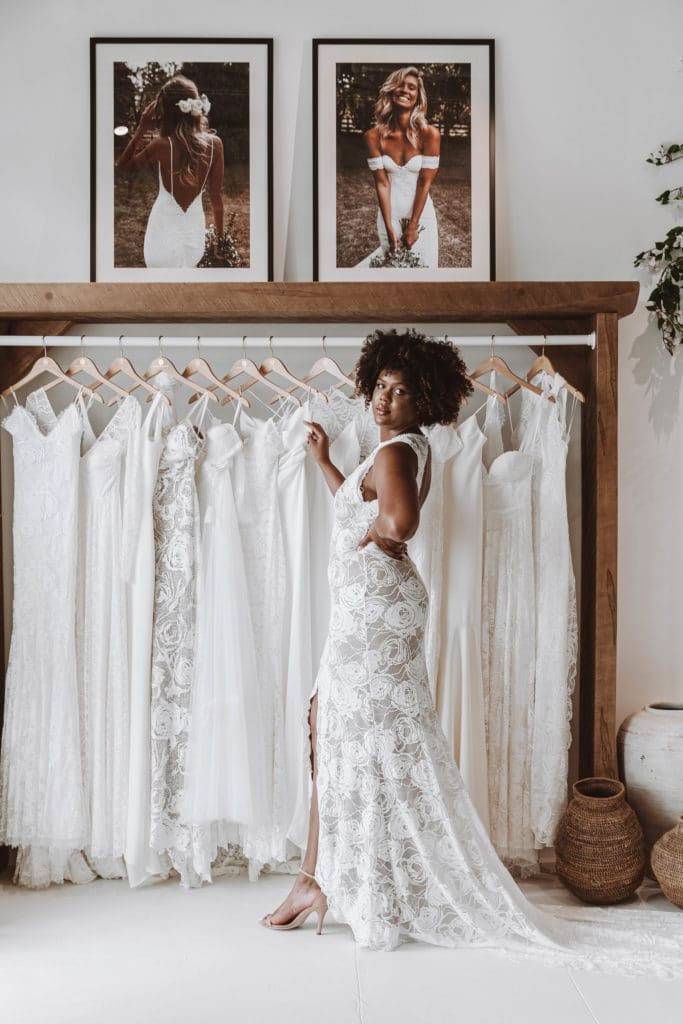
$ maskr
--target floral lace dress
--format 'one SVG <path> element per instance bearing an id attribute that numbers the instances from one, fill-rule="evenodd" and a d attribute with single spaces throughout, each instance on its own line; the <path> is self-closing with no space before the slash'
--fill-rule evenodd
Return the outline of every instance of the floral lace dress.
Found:
<path id="1" fill-rule="evenodd" d="M 336 918 L 349 924 L 359 945 L 389 951 L 405 940 L 421 940 L 448 947 L 491 947 L 508 955 L 559 966 L 632 974 L 683 975 L 683 922 L 668 912 L 638 912 L 636 923 L 628 910 L 563 906 L 550 913 L 529 903 L 498 857 L 466 791 L 433 706 L 425 665 L 424 644 L 427 598 L 425 587 L 410 558 L 392 559 L 373 544 L 356 549 L 378 511 L 377 501 L 365 502 L 359 488 L 379 449 L 389 443 L 407 443 L 417 453 L 419 487 L 429 449 L 426 436 L 403 434 L 382 443 L 341 485 L 335 494 L 335 521 L 329 570 L 332 605 L 330 629 L 314 690 L 318 693 L 318 797 L 320 821 L 317 879 Z"/>

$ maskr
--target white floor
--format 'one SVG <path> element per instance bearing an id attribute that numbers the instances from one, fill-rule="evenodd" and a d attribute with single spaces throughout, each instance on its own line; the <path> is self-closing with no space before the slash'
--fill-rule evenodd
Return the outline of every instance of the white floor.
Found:
<path id="1" fill-rule="evenodd" d="M 67 885 L 36 893 L 0 883 L 0 1020 L 5 1024 L 204 1024 L 262 1024 L 490 1024 L 679 1024 L 683 1018 L 683 981 L 617 977 L 513 964 L 484 951 L 461 952 L 409 943 L 391 954 L 357 950 L 348 928 L 326 921 L 322 936 L 316 936 L 312 917 L 298 932 L 270 932 L 258 925 L 258 918 L 281 900 L 291 883 L 287 876 L 268 876 L 253 884 L 242 875 L 221 877 L 210 887 L 185 893 L 172 881 L 133 891 L 123 882 L 99 881 L 83 886 Z M 569 902 L 573 899 L 553 876 L 524 886 L 528 896 L 541 902 Z M 648 906 L 671 907 L 659 896 Z"/>

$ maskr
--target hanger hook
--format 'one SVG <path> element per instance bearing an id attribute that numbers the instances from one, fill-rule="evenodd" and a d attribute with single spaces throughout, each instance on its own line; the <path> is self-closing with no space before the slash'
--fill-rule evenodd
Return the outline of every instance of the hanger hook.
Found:
<path id="1" fill-rule="evenodd" d="M 123 342 L 123 335 L 119 335 L 118 341 L 121 359 L 124 355 Z"/>
<path id="2" fill-rule="evenodd" d="M 491 350 L 490 354 L 492 359 L 494 355 L 495 339 L 495 335 L 491 335 Z"/>
<path id="3" fill-rule="evenodd" d="M 46 339 L 45 341 L 46 336 L 44 335 L 43 334 L 42 338 L 44 354 L 44 357 L 47 357 L 47 352 Z"/>
<path id="4" fill-rule="evenodd" d="M 158 336 L 158 345 L 160 358 L 162 359 L 164 358 L 164 354 L 162 346 L 162 341 L 164 336 Z"/>
<path id="5" fill-rule="evenodd" d="M 200 347 L 201 337 L 197 335 L 196 339 L 196 343 L 197 357 L 201 357 Z"/>
<path id="6" fill-rule="evenodd" d="M 268 343 L 270 354 L 272 356 L 274 356 L 273 347 L 273 336 L 269 336 Z"/>
<path id="7" fill-rule="evenodd" d="M 242 335 L 242 344 L 243 358 L 245 361 L 247 357 L 246 350 L 246 335 Z"/>
<path id="8" fill-rule="evenodd" d="M 324 355 L 326 356 L 328 355 L 327 351 L 326 342 L 326 335 L 323 335 L 321 341 Z"/>
<path id="9" fill-rule="evenodd" d="M 543 338 L 544 340 L 542 348 L 542 356 L 546 355 L 545 354 L 545 347 L 547 339 L 547 337 L 544 333 Z"/>

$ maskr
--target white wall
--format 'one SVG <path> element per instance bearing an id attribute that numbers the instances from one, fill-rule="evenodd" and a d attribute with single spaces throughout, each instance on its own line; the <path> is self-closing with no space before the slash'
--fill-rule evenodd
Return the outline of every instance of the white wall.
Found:
<path id="1" fill-rule="evenodd" d="M 311 274 L 310 37 L 491 37 L 496 39 L 496 158 L 498 279 L 631 279 L 633 255 L 659 236 L 674 215 L 654 204 L 652 196 L 683 178 L 683 164 L 656 170 L 643 161 L 660 141 L 681 140 L 683 7 L 678 0 L 657 0 L 647 6 L 634 0 L 515 0 L 483 0 L 467 6 L 439 0 L 420 6 L 409 0 L 370 4 L 357 0 L 328 6 L 313 0 L 181 3 L 3 0 L 1 37 L 3 157 L 0 161 L 0 279 L 8 281 L 87 281 L 89 264 L 89 134 L 88 38 L 92 35 L 207 36 L 272 35 L 275 39 L 275 277 L 306 280 Z M 683 649 L 680 594 L 683 571 L 680 390 L 683 363 L 664 354 L 641 309 L 622 325 L 620 347 L 620 611 L 618 718 L 650 699 L 683 699 Z"/>

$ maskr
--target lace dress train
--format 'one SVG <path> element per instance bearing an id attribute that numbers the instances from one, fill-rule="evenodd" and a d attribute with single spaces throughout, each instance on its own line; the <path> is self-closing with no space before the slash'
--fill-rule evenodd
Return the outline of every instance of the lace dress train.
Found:
<path id="1" fill-rule="evenodd" d="M 314 690 L 318 695 L 318 765 L 317 786 L 320 821 L 317 879 L 336 918 L 349 924 L 359 945 L 388 951 L 404 941 L 418 940 L 449 947 L 488 947 L 510 956 L 572 968 L 667 976 L 683 974 L 683 924 L 667 913 L 558 907 L 552 914 L 530 903 L 499 859 L 464 786 L 433 705 L 423 652 L 428 593 L 410 558 L 392 559 L 371 543 L 361 550 L 356 547 L 377 513 L 377 502 L 364 502 L 359 485 L 376 457 L 374 452 L 343 483 L 335 494 L 335 520 L 329 571 L 332 605 L 330 628 Z M 417 453 L 419 485 L 428 453 L 425 436 L 403 434 L 379 444 L 406 443 Z"/>

